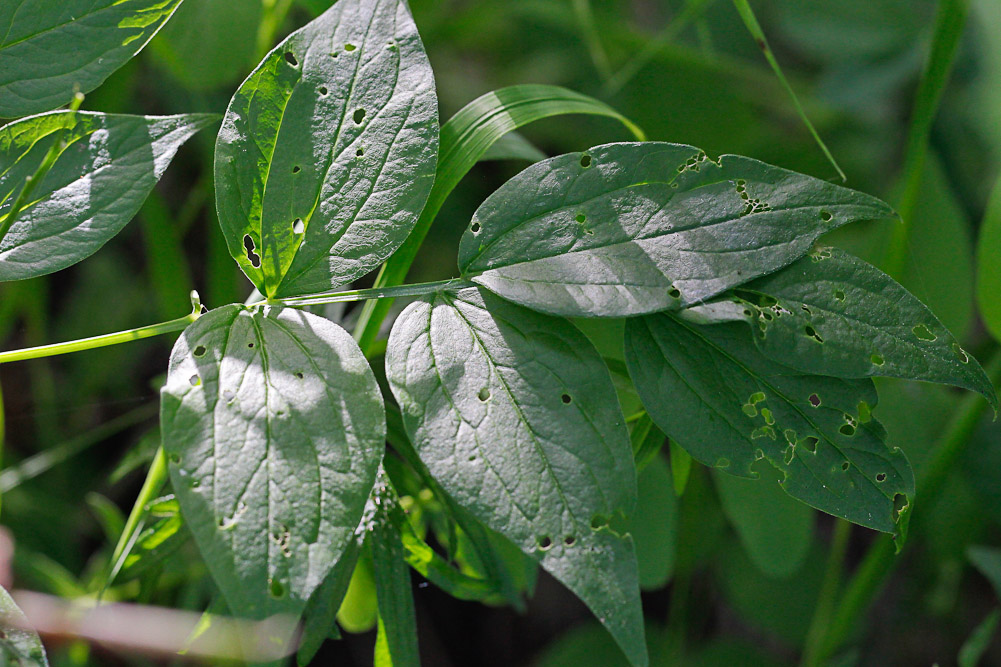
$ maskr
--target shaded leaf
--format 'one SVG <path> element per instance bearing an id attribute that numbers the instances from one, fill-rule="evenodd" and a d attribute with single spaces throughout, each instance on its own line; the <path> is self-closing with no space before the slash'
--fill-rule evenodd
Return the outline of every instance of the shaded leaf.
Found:
<path id="1" fill-rule="evenodd" d="M 977 244 L 977 297 L 980 313 L 985 325 L 995 339 L 1001 341 L 1001 179 L 999 179 L 991 194 L 983 221 L 980 228 Z"/>
<path id="2" fill-rule="evenodd" d="M 638 563 L 640 587 L 644 590 L 656 590 L 662 588 L 670 579 L 674 570 L 678 524 L 678 504 L 667 466 L 662 457 L 658 456 L 650 460 L 649 465 L 638 474 L 638 499 L 635 511 L 628 521 L 626 529 L 633 539 Z"/>
<path id="3" fill-rule="evenodd" d="M 726 155 L 714 161 L 696 147 L 649 142 L 609 144 L 539 162 L 511 179 L 480 206 L 460 243 L 459 264 L 463 274 L 506 298 L 540 311 L 569 316 L 625 316 L 678 308 L 701 302 L 730 288 L 776 270 L 802 257 L 821 234 L 856 220 L 883 218 L 892 215 L 890 207 L 873 197 L 743 157 Z"/>
<path id="4" fill-rule="evenodd" d="M 15 117 L 50 110 L 69 102 L 77 91 L 87 93 L 96 88 L 111 74 L 141 50 L 175 11 L 182 0 L 5 0 L 0 9 L 0 32 L 4 37 L 0 44 L 0 117 Z"/>
<path id="5" fill-rule="evenodd" d="M 215 115 L 203 114 L 151 117 L 80 112 L 54 112 L 19 120 L 0 129 L 0 281 L 17 280 L 48 274 L 67 267 L 93 254 L 132 219 L 183 143 L 196 132 L 218 119 Z"/>
<path id="6" fill-rule="evenodd" d="M 576 594 L 590 607 L 635 664 L 646 664 L 636 564 L 631 539 L 615 534 L 607 524 L 614 513 L 630 514 L 636 499 L 635 475 L 627 432 L 604 362 L 582 334 L 568 322 L 536 314 L 473 288 L 454 293 L 441 293 L 410 305 L 395 323 L 387 352 L 387 374 L 411 440 L 433 477 L 456 502 L 515 543 Z"/>
<path id="7" fill-rule="evenodd" d="M 961 667 L 977 667 L 983 655 L 989 647 L 996 633 L 998 624 L 1001 619 L 1001 609 L 994 609 L 981 621 L 963 644 L 957 657 L 957 664 Z"/>
<path id="8" fill-rule="evenodd" d="M 318 18 L 297 31 L 270 52 L 233 96 L 219 133 L 215 159 L 216 197 L 220 222 L 232 257 L 265 296 L 293 296 L 326 290 L 364 275 L 391 255 L 408 235 L 427 199 L 434 176 L 438 142 L 437 102 L 432 72 L 416 28 L 403 0 L 341 0 Z"/>
<path id="9" fill-rule="evenodd" d="M 702 463 L 739 476 L 753 477 L 752 465 L 763 458 L 784 473 L 782 488 L 792 496 L 823 511 L 883 532 L 903 532 L 903 520 L 914 493 L 913 473 L 902 451 L 886 447 L 884 429 L 870 417 L 877 398 L 872 382 L 800 374 L 765 357 L 755 347 L 741 324 L 698 327 L 664 313 L 628 320 L 626 332 L 627 364 L 648 412 L 665 433 Z"/>
<path id="10" fill-rule="evenodd" d="M 4 588 L 0 587 L 0 625 L 2 629 L 0 633 L 0 664 L 21 667 L 48 667 L 48 663 L 43 646 L 36 632 L 8 626 L 6 621 L 10 620 L 17 624 L 27 623 L 27 619 Z"/>
<path id="11" fill-rule="evenodd" d="M 352 540 L 384 450 L 385 421 L 382 397 L 368 363 L 346 331 L 326 319 L 292 309 L 261 307 L 251 309 L 233 305 L 211 311 L 189 327 L 174 346 L 161 405 L 163 446 L 169 458 L 171 479 L 185 519 L 217 583 L 235 614 L 265 616 L 279 611 L 298 615 Z"/>

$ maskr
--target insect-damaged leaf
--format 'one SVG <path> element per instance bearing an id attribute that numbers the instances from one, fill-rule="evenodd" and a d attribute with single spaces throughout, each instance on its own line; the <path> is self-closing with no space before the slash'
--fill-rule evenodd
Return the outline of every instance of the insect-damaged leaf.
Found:
<path id="1" fill-rule="evenodd" d="M 240 87 L 229 105 L 216 145 L 215 170 L 219 218 L 231 255 L 265 296 L 293 296 L 325 290 L 351 281 L 379 265 L 405 240 L 425 203 L 434 177 L 438 142 L 437 102 L 432 71 L 404 0 L 342 0 L 275 48 Z"/>
<path id="2" fill-rule="evenodd" d="M 535 163 L 509 181 L 481 205 L 461 241 L 458 261 L 463 274 L 504 297 L 537 310 L 567 316 L 627 316 L 686 306 L 778 269 L 805 255 L 819 235 L 852 221 L 892 216 L 889 206 L 872 197 L 744 157 L 725 155 L 714 162 L 696 147 L 650 142 L 609 144 Z"/>
<path id="3" fill-rule="evenodd" d="M 233 612 L 258 617 L 280 612 L 298 614 L 348 545 L 358 525 L 384 449 L 385 417 L 381 394 L 365 358 L 348 334 L 330 321 L 298 310 L 261 307 L 250 309 L 234 305 L 211 311 L 188 328 L 174 347 L 161 406 L 163 445 L 170 462 L 171 479 L 185 520 Z"/>
<path id="4" fill-rule="evenodd" d="M 0 587 L 0 646 L 0 665 L 16 665 L 20 667 L 49 667 L 43 646 L 37 633 L 31 630 L 25 630 L 12 626 L 24 624 L 27 620 L 22 612 L 4 588 Z"/>
<path id="5" fill-rule="evenodd" d="M 997 409 L 997 396 L 991 383 L 976 359 L 963 350 L 949 331 L 924 304 L 889 276 L 873 266 L 837 248 L 821 248 L 779 272 L 743 286 L 736 292 L 748 301 L 738 312 L 751 323 L 759 349 L 773 359 L 800 371 L 846 378 L 885 376 L 949 384 L 979 392 Z"/>
<path id="6" fill-rule="evenodd" d="M 5 0 L 0 5 L 0 32 L 4 37 L 0 44 L 0 117 L 15 117 L 50 110 L 67 103 L 77 91 L 86 93 L 98 87 L 106 78 L 140 51 L 174 12 L 182 0 Z"/>
<path id="7" fill-rule="evenodd" d="M 54 112 L 19 120 L 0 129 L 0 281 L 25 279 L 61 270 L 93 254 L 130 221 L 171 161 L 179 147 L 198 130 L 218 119 L 208 114 L 149 117 L 81 112 Z"/>
<path id="8" fill-rule="evenodd" d="M 615 534 L 607 525 L 613 513 L 630 513 L 636 500 L 636 477 L 627 433 L 607 368 L 585 337 L 567 321 L 534 313 L 474 288 L 455 293 L 441 293 L 410 305 L 398 319 L 391 334 L 386 360 L 389 383 L 401 406 L 407 431 L 425 465 L 447 493 L 491 528 L 509 538 L 582 599 L 611 632 L 633 664 L 646 664 L 636 562 L 631 539 Z"/>
<path id="9" fill-rule="evenodd" d="M 753 463 L 763 458 L 786 474 L 782 486 L 787 493 L 823 511 L 883 532 L 900 532 L 914 489 L 913 473 L 903 453 L 884 444 L 885 432 L 870 414 L 878 399 L 871 380 L 849 380 L 801 374 L 767 358 L 755 347 L 743 326 L 737 323 L 700 327 L 666 314 L 657 314 L 628 320 L 626 332 L 626 355 L 630 373 L 650 415 L 665 433 L 703 463 L 732 474 L 749 477 Z"/>

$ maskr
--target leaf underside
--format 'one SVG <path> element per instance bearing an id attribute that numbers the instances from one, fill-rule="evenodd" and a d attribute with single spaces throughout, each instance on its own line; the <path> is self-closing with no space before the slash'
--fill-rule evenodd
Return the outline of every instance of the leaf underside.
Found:
<path id="1" fill-rule="evenodd" d="M 69 102 L 77 90 L 86 94 L 101 85 L 110 74 L 123 65 L 143 48 L 180 5 L 181 0 L 5 0 L 0 6 L 0 32 L 4 37 L 0 44 L 0 117 L 15 117 L 51 110 Z"/>
<path id="2" fill-rule="evenodd" d="M 885 445 L 885 431 L 870 415 L 878 399 L 871 380 L 848 380 L 802 374 L 765 357 L 751 341 L 743 325 L 730 323 L 702 328 L 665 313 L 630 319 L 626 329 L 626 355 L 628 368 L 648 412 L 660 428 L 699 461 L 731 474 L 752 478 L 754 462 L 765 459 L 783 473 L 782 488 L 792 496 L 820 510 L 882 532 L 902 532 L 904 513 L 914 495 L 914 476 L 903 452 Z"/>
<path id="3" fill-rule="evenodd" d="M 0 228 L 12 214 L 14 222 L 0 241 L 0 281 L 19 280 L 43 275 L 71 266 L 97 251 L 132 219 L 183 143 L 196 132 L 217 119 L 216 115 L 204 114 L 151 117 L 80 112 L 54 112 L 19 120 L 0 129 Z M 28 180 L 36 173 L 55 144 L 63 145 L 50 169 L 33 185 L 16 212 L 12 210 Z"/>
<path id="4" fill-rule="evenodd" d="M 627 316 L 685 307 L 783 267 L 806 254 L 817 237 L 848 222 L 893 216 L 891 208 L 870 196 L 743 157 L 725 155 L 714 161 L 698 148 L 675 144 L 650 142 L 608 144 L 538 162 L 511 179 L 480 206 L 462 238 L 458 263 L 463 274 L 508 299 L 540 311 L 567 316 Z"/>
<path id="5" fill-rule="evenodd" d="M 349 544 L 358 525 L 384 450 L 385 416 L 381 394 L 368 363 L 350 336 L 331 321 L 294 309 L 260 307 L 253 309 L 233 305 L 211 311 L 188 328 L 174 347 L 161 406 L 163 445 L 169 459 L 171 477 L 183 514 L 216 581 L 235 613 L 259 618 L 277 612 L 298 614 Z"/>
<path id="6" fill-rule="evenodd" d="M 646 664 L 636 562 L 630 538 L 615 534 L 607 525 L 612 514 L 631 512 L 636 499 L 636 480 L 628 437 L 607 369 L 584 335 L 565 320 L 537 314 L 475 288 L 440 294 L 409 305 L 393 327 L 386 360 L 388 381 L 401 407 L 409 437 L 432 475 L 452 498 L 491 528 L 506 536 L 580 597 L 611 632 L 633 664 Z"/>
<path id="7" fill-rule="evenodd" d="M 0 587 L 0 623 L 2 627 L 0 634 L 0 665 L 17 665 L 21 667 L 48 667 L 48 663 L 43 646 L 37 633 L 32 631 L 9 626 L 3 622 L 9 617 L 20 623 L 26 623 L 27 619 L 4 588 Z"/>
<path id="8" fill-rule="evenodd" d="M 292 296 L 327 290 L 347 283 L 371 271 L 395 251 L 409 233 L 426 201 L 434 177 L 438 143 L 437 101 L 431 69 L 412 18 L 403 0 L 341 0 L 318 18 L 288 37 L 261 62 L 232 98 L 217 140 L 215 163 L 217 209 L 230 252 L 257 288 L 268 297 Z"/>

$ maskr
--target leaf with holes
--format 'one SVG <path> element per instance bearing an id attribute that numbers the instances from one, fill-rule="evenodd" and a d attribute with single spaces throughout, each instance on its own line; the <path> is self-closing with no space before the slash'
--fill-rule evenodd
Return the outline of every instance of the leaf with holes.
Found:
<path id="1" fill-rule="evenodd" d="M 36 632 L 15 627 L 27 623 L 25 616 L 4 588 L 0 586 L 0 665 L 16 665 L 20 667 L 48 667 L 48 663 L 43 646 Z"/>
<path id="2" fill-rule="evenodd" d="M 0 117 L 15 117 L 50 110 L 67 103 L 77 91 L 86 93 L 98 87 L 111 74 L 139 52 L 171 16 L 182 0 L 5 0 L 0 6 L 0 34 L 5 35 L 0 44 Z"/>
<path id="3" fill-rule="evenodd" d="M 913 473 L 903 452 L 885 445 L 885 431 L 871 416 L 878 397 L 871 380 L 850 380 L 802 374 L 767 358 L 754 346 L 741 323 L 700 327 L 665 313 L 628 320 L 626 332 L 626 355 L 630 373 L 648 411 L 658 426 L 699 461 L 737 476 L 752 477 L 755 462 L 764 458 L 784 474 L 782 488 L 792 496 L 820 510 L 876 530 L 902 534 L 914 489 Z"/>
<path id="4" fill-rule="evenodd" d="M 266 56 L 232 98 L 217 140 L 215 162 L 216 196 L 220 221 L 230 252 L 253 283 L 268 297 L 302 295 L 346 284 L 374 269 L 398 248 L 413 227 L 427 199 L 434 177 L 438 143 L 437 103 L 432 72 L 412 18 L 403 0 L 341 0 L 314 21 L 294 33 Z"/>
<path id="5" fill-rule="evenodd" d="M 97 251 L 132 219 L 183 143 L 202 128 L 217 120 L 217 116 L 206 114 L 149 117 L 81 112 L 54 112 L 19 120 L 0 129 L 0 281 L 19 280 L 43 275 L 71 266 Z"/>
<path id="6" fill-rule="evenodd" d="M 886 204 L 870 196 L 740 156 L 725 155 L 714 161 L 692 146 L 651 142 L 607 144 L 579 153 L 563 155 L 532 165 L 509 181 L 480 205 L 460 243 L 459 264 L 463 274 L 505 298 L 541 311 L 566 316 L 626 316 L 684 307 L 786 266 L 805 254 L 820 235 L 852 221 L 883 218 L 894 214 Z"/>
<path id="7" fill-rule="evenodd" d="M 163 445 L 170 462 L 170 475 L 184 518 L 232 612 L 257 618 L 280 612 L 298 614 L 349 544 L 371 490 L 384 448 L 385 416 L 381 394 L 369 365 L 349 334 L 330 321 L 298 310 L 263 307 L 252 309 L 234 305 L 210 311 L 189 327 L 174 346 L 161 404 Z"/>
<path id="8" fill-rule="evenodd" d="M 948 330 L 925 305 L 890 277 L 872 265 L 836 248 L 820 248 L 782 271 L 755 281 L 736 290 L 746 301 L 739 313 L 751 323 L 759 349 L 772 359 L 803 372 L 847 378 L 886 376 L 955 385 L 981 393 L 997 410 L 997 396 L 990 381 L 977 361 L 966 353 Z"/>
<path id="9" fill-rule="evenodd" d="M 634 664 L 646 664 L 636 562 L 631 539 L 614 533 L 607 524 L 615 513 L 630 514 L 636 499 L 636 476 L 625 425 L 607 369 L 590 342 L 569 322 L 528 311 L 475 288 L 453 293 L 441 293 L 410 305 L 397 321 L 391 334 L 386 361 L 388 380 L 402 410 L 407 431 L 423 462 L 448 495 L 494 530 L 507 537 L 578 595 L 605 625 Z"/>

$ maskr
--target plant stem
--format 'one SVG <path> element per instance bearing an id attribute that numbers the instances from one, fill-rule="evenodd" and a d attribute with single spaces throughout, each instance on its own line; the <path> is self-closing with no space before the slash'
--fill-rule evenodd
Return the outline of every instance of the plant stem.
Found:
<path id="1" fill-rule="evenodd" d="M 0 352 L 0 364 L 5 363 L 41 358 L 99 348 L 152 337 L 182 330 L 197 319 L 199 315 L 196 311 L 188 315 L 170 321 L 129 330 L 61 343 L 47 345 L 5 352 Z"/>
<path id="2" fill-rule="evenodd" d="M 841 519 L 836 519 L 827 563 L 816 607 L 807 635 L 801 663 L 802 667 L 820 667 L 822 661 L 820 657 L 822 650 L 822 643 L 837 601 L 842 575 L 843 566 L 851 531 L 851 523 Z"/>
<path id="3" fill-rule="evenodd" d="M 276 299 L 252 305 L 277 304 L 289 306 L 301 306 L 343 302 L 351 302 L 364 300 L 421 296 L 433 294 L 445 291 L 453 291 L 476 285 L 472 281 L 461 279 L 449 279 L 445 280 L 408 285 L 377 287 L 366 289 Z"/>
<path id="4" fill-rule="evenodd" d="M 574 0 L 573 4 L 576 15 L 582 29 L 587 46 L 593 62 L 601 78 L 607 81 L 612 72 L 608 56 L 602 44 L 593 13 L 591 5 L 589 0 Z"/>
<path id="5" fill-rule="evenodd" d="M 818 659 L 822 661 L 835 653 L 850 636 L 859 620 L 881 589 L 885 579 L 899 560 L 895 555 L 895 544 L 889 537 L 881 536 L 871 546 L 849 583 L 821 643 Z M 928 511 L 938 500 L 945 482 L 959 458 L 966 448 L 987 404 L 980 395 L 972 394 L 965 398 L 943 435 L 933 457 L 918 480 L 917 488 L 920 495 L 922 512 L 911 515 L 911 533 L 919 533 Z M 996 349 L 985 370 L 995 388 L 1001 381 L 1001 351 Z"/>

